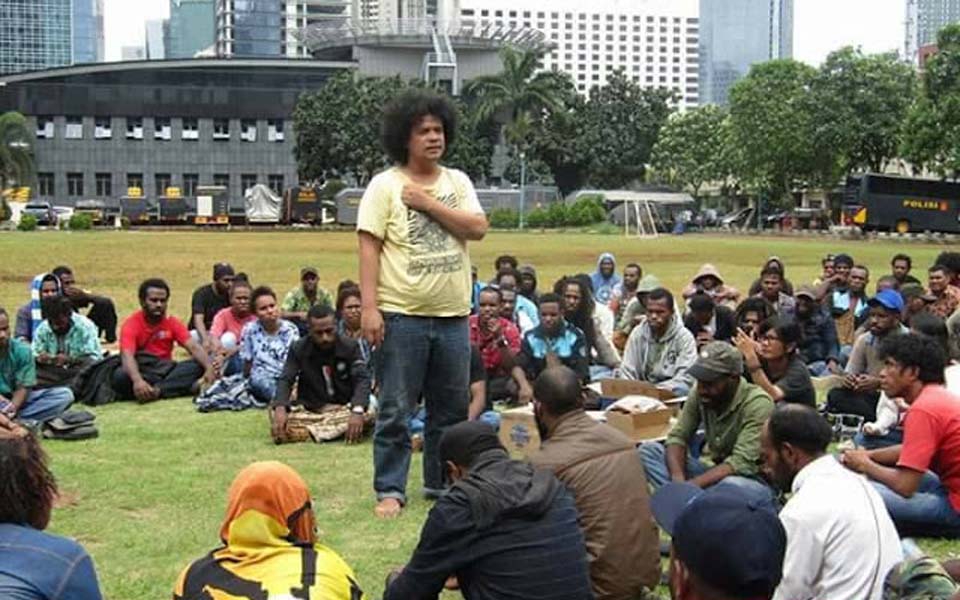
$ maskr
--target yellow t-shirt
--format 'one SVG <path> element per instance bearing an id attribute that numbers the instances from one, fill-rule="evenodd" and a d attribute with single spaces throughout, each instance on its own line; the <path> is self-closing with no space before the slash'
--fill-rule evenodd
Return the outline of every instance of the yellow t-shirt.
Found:
<path id="1" fill-rule="evenodd" d="M 468 315 L 470 311 L 472 286 L 470 262 L 466 241 L 457 238 L 424 213 L 407 208 L 401 200 L 402 187 L 411 180 L 395 167 L 378 174 L 369 182 L 359 207 L 357 229 L 371 234 L 383 241 L 378 282 L 378 307 L 383 311 L 415 316 L 451 317 Z M 448 207 L 472 213 L 484 213 L 473 186 L 466 174 L 454 169 L 442 168 L 440 176 L 427 191 Z"/>

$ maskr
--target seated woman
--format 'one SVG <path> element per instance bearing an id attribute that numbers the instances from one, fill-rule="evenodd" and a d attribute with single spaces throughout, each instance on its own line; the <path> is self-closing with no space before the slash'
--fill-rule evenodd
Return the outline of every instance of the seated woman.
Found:
<path id="1" fill-rule="evenodd" d="M 242 330 L 239 356 L 244 364 L 244 373 L 248 380 L 248 388 L 255 398 L 261 402 L 268 403 L 272 401 L 276 392 L 277 381 L 281 373 L 291 345 L 299 339 L 299 328 L 291 322 L 280 318 L 280 312 L 276 295 L 270 287 L 261 286 L 251 292 L 251 306 L 256 319 L 246 324 Z"/>
<path id="2" fill-rule="evenodd" d="M 364 598 L 353 571 L 336 552 L 317 542 L 316 521 L 309 490 L 301 476 L 289 466 L 274 461 L 253 463 L 240 471 L 229 489 L 226 517 L 220 531 L 221 546 L 194 562 L 182 572 L 176 584 L 173 596 L 175 600 L 202 600 L 212 598 L 230 598 L 238 600 L 257 600 L 267 598 L 299 598 L 317 600 L 356 600 Z"/>
<path id="3" fill-rule="evenodd" d="M 209 332 L 213 349 L 212 358 L 215 369 L 225 376 L 240 373 L 244 366 L 238 354 L 244 326 L 250 322 L 255 321 L 256 317 L 251 311 L 251 297 L 252 287 L 248 281 L 238 277 L 234 282 L 229 292 L 230 306 L 221 310 L 215 315 Z"/>
<path id="4" fill-rule="evenodd" d="M 93 563 L 86 551 L 75 541 L 43 532 L 49 523 L 54 501 L 58 494 L 55 480 L 47 465 L 44 453 L 33 434 L 0 414 L 0 484 L 0 598 L 15 598 L 25 600 L 45 600 L 51 598 L 61 598 L 73 600 L 101 600 L 101 595 Z"/>
<path id="5" fill-rule="evenodd" d="M 748 374 L 748 379 L 760 387 L 777 403 L 801 403 L 815 408 L 816 394 L 809 372 L 798 352 L 798 345 L 802 335 L 801 327 L 793 320 L 778 316 L 774 316 L 759 324 L 756 341 L 740 330 L 734 342 L 744 357 L 744 367 Z"/>

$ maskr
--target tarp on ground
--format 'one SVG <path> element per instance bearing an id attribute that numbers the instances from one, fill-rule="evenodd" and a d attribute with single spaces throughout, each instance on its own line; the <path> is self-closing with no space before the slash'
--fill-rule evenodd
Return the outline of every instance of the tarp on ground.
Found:
<path id="1" fill-rule="evenodd" d="M 263 184 L 257 184 L 246 190 L 245 197 L 245 211 L 247 222 L 268 223 L 279 223 L 280 219 L 282 202 L 280 197 L 275 194 L 269 187 Z"/>

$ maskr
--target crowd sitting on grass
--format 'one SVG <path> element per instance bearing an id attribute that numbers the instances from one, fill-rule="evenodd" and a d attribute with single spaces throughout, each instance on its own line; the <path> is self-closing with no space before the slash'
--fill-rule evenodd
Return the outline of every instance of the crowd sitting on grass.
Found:
<path id="1" fill-rule="evenodd" d="M 960 537 L 960 395 L 956 383 L 960 289 L 960 253 L 943 252 L 927 271 L 927 289 L 912 279 L 910 257 L 898 253 L 871 293 L 869 269 L 845 253 L 825 257 L 822 274 L 809 286 L 787 279 L 782 258 L 766 259 L 746 295 L 729 285 L 715 265 L 704 264 L 677 298 L 636 261 L 618 273 L 614 254 L 602 253 L 592 274 L 571 274 L 543 287 L 535 266 L 499 256 L 492 281 L 484 285 L 469 260 L 467 242 L 483 239 L 488 225 L 468 176 L 438 164 L 456 131 L 455 109 L 434 93 L 418 89 L 393 100 L 384 111 L 383 144 L 396 165 L 371 179 L 358 210 L 359 282 L 341 281 L 335 298 L 321 288 L 318 268 L 302 267 L 299 285 L 283 298 L 221 262 L 213 266 L 213 280 L 193 292 L 189 326 L 167 313 L 172 291 L 164 279 L 146 278 L 137 289 L 141 308 L 122 322 L 117 352 L 111 352 L 107 299 L 77 290 L 71 271 L 63 266 L 34 278 L 22 328 L 12 334 L 9 314 L 0 308 L 0 595 L 24 598 L 100 599 L 92 561 L 78 544 L 44 533 L 57 489 L 34 434 L 62 418 L 74 398 L 90 404 L 193 396 L 200 411 L 267 409 L 270 435 L 275 442 L 361 440 L 371 428 L 377 518 L 395 518 L 403 514 L 415 433 L 422 443 L 424 495 L 434 502 L 409 561 L 387 574 L 385 599 L 428 600 L 451 588 L 469 599 L 531 598 L 625 600 L 645 597 L 665 578 L 673 597 L 681 600 L 960 598 L 956 565 L 917 555 L 903 536 Z M 174 598 L 313 598 L 355 600 L 365 597 L 354 571 L 332 550 L 319 543 L 309 487 L 295 471 L 275 461 L 244 467 L 231 485 L 217 549 L 189 565 L 174 585 Z M 603 421 L 604 379 L 626 380 L 680 406 L 676 420 L 664 437 L 638 441 Z M 539 452 L 523 460 L 511 458 L 497 431 L 501 409 L 528 404 L 540 439 Z M 661 576 L 660 529 L 670 536 L 668 572 Z M 72 372 L 46 383 L 49 367 Z M 177 344 L 190 358 L 173 360 Z"/>

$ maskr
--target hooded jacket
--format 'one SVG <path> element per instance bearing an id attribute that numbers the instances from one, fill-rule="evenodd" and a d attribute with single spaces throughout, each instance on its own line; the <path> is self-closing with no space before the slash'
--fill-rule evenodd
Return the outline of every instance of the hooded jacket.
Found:
<path id="1" fill-rule="evenodd" d="M 621 374 L 624 379 L 646 381 L 664 389 L 690 389 L 693 384 L 693 377 L 688 374 L 688 370 L 697 360 L 697 349 L 694 337 L 684 326 L 679 315 L 676 311 L 663 336 L 659 339 L 655 339 L 649 322 L 645 321 L 634 329 L 627 342 L 621 366 Z"/>
<path id="2" fill-rule="evenodd" d="M 30 285 L 30 301 L 17 310 L 14 337 L 27 341 L 32 341 L 33 337 L 43 320 L 40 293 L 44 279 L 53 274 L 47 273 L 41 273 L 34 277 Z M 57 288 L 57 296 L 62 295 L 62 287 L 58 278 L 52 276 Z"/>
<path id="3" fill-rule="evenodd" d="M 495 600 L 541 598 L 560 600 L 592 599 L 584 539 L 578 524 L 578 514 L 571 495 L 549 471 L 535 469 L 527 463 L 511 460 L 503 449 L 482 452 L 473 462 L 466 477 L 458 481 L 434 505 L 421 532 L 421 539 L 409 563 L 385 591 L 384 600 L 433 600 L 439 595 L 448 576 L 456 575 L 464 598 L 468 600 Z"/>
<path id="4" fill-rule="evenodd" d="M 684 299 L 688 299 L 698 293 L 704 293 L 712 297 L 717 304 L 727 306 L 728 308 L 735 309 L 740 296 L 740 292 L 736 288 L 726 285 L 718 270 L 714 265 L 707 263 L 702 266 L 682 292 Z M 714 288 L 710 290 L 703 289 L 700 282 L 700 279 L 711 276 L 718 280 L 718 285 Z"/>
<path id="5" fill-rule="evenodd" d="M 596 269 L 591 276 L 591 281 L 594 297 L 597 302 L 607 305 L 612 297 L 614 287 L 621 283 L 621 279 L 616 270 L 616 261 L 614 255 L 610 253 L 603 253 L 598 257 Z M 600 269 L 601 262 L 610 259 L 614 264 L 613 272 L 609 278 L 603 276 Z"/>

